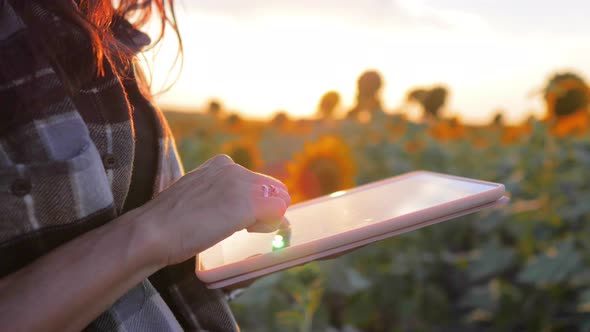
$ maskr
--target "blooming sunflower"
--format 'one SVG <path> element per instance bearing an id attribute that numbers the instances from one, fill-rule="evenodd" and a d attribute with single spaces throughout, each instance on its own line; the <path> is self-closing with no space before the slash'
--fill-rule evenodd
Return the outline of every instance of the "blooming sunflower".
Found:
<path id="1" fill-rule="evenodd" d="M 259 150 L 257 146 L 250 140 L 244 141 L 235 141 L 229 142 L 224 144 L 221 149 L 222 153 L 229 155 L 234 161 L 236 163 L 250 170 L 260 170 L 263 165 L 263 161 Z"/>
<path id="2" fill-rule="evenodd" d="M 568 73 L 555 75 L 549 82 L 545 90 L 544 97 L 547 109 L 547 119 L 552 125 L 551 132 L 556 136 L 578 135 L 583 134 L 588 130 L 590 123 L 588 116 L 590 101 L 590 89 L 584 80 L 576 74 Z"/>
<path id="3" fill-rule="evenodd" d="M 551 119 L 557 117 L 570 115 L 579 111 L 588 111 L 588 105 L 590 101 L 590 90 L 588 86 L 582 78 L 575 74 L 569 73 L 558 74 L 551 78 L 545 89 L 544 96 L 547 108 L 547 117 Z"/>
<path id="4" fill-rule="evenodd" d="M 554 124 L 551 128 L 551 133 L 557 137 L 576 136 L 582 136 L 587 133 L 588 129 L 590 126 L 590 121 L 588 113 L 585 111 L 579 111 L 572 114 L 566 116 L 562 116 L 557 119 Z"/>
<path id="5" fill-rule="evenodd" d="M 356 164 L 348 145 L 336 136 L 325 136 L 314 143 L 307 143 L 301 152 L 295 155 L 294 161 L 289 163 L 287 166 L 288 177 L 285 184 L 288 186 L 293 202 L 299 202 L 353 187 L 355 183 L 355 178 L 357 170 Z"/>

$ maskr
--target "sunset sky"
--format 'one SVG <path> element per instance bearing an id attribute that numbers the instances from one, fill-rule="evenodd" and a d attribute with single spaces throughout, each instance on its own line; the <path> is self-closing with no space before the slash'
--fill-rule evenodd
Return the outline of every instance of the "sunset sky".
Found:
<path id="1" fill-rule="evenodd" d="M 393 111 L 402 105 L 405 94 L 411 87 L 445 83 L 452 91 L 447 114 L 459 114 L 468 122 L 487 122 L 494 110 L 503 109 L 509 121 L 520 121 L 530 110 L 543 111 L 539 91 L 552 72 L 572 69 L 590 80 L 590 25 L 586 14 L 590 11 L 590 0 L 517 0 L 280 0 L 185 0 L 178 3 L 178 17 L 185 46 L 184 68 L 175 87 L 157 99 L 161 105 L 187 109 L 202 107 L 212 98 L 221 99 L 227 108 L 254 117 L 268 117 L 278 110 L 285 110 L 296 117 L 314 114 L 320 95 L 329 90 L 337 90 L 343 96 L 343 110 L 351 106 L 354 99 L 356 78 L 366 69 L 377 69 L 384 75 L 383 99 L 387 110 Z M 155 91 L 162 85 L 173 56 L 174 44 L 165 44 L 154 67 Z"/>

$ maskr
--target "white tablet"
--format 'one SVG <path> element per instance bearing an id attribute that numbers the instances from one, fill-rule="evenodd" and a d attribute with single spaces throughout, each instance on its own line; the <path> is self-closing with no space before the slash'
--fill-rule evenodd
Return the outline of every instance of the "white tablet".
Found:
<path id="1" fill-rule="evenodd" d="M 198 255 L 196 274 L 209 288 L 220 288 L 348 250 L 382 239 L 471 213 L 506 201 L 504 185 L 500 184 L 423 171 L 418 171 L 340 192 L 291 206 L 285 216 L 286 221 L 280 229 L 273 233 L 250 233 L 244 230 L 236 233 Z"/>

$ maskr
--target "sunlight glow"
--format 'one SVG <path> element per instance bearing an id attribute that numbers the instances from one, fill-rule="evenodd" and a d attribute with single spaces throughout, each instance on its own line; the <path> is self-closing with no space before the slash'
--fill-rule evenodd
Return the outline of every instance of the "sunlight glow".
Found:
<path id="1" fill-rule="evenodd" d="M 366 69 L 376 68 L 384 75 L 383 101 L 388 111 L 400 111 L 407 91 L 412 87 L 444 83 L 451 88 L 448 115 L 459 114 L 468 122 L 487 122 L 495 110 L 508 108 L 507 121 L 520 121 L 531 109 L 541 113 L 542 107 L 538 92 L 545 79 L 554 71 L 574 62 L 567 50 L 590 41 L 590 37 L 571 36 L 576 40 L 554 38 L 548 48 L 548 35 L 528 35 L 525 40 L 489 27 L 483 18 L 466 12 L 436 9 L 424 1 L 399 0 L 398 4 L 414 19 L 437 23 L 410 25 L 404 28 L 383 23 L 367 24 L 358 20 L 301 13 L 279 13 L 241 18 L 225 15 L 187 10 L 178 14 L 185 45 L 185 61 L 182 75 L 172 90 L 157 99 L 161 105 L 184 109 L 203 107 L 210 98 L 219 98 L 229 110 L 234 110 L 255 118 L 268 118 L 281 109 L 295 116 L 312 116 L 315 112 L 320 96 L 328 90 L 337 90 L 342 96 L 342 113 L 354 104 L 356 79 Z M 176 48 L 172 45 L 164 45 L 154 68 L 156 90 L 167 73 Z M 579 55 L 575 68 L 583 75 L 590 70 L 590 66 Z M 437 22 L 448 24 L 440 27 Z"/>
<path id="2" fill-rule="evenodd" d="M 333 198 L 341 196 L 347 193 L 347 191 L 339 191 L 335 192 L 329 195 L 329 197 Z"/>

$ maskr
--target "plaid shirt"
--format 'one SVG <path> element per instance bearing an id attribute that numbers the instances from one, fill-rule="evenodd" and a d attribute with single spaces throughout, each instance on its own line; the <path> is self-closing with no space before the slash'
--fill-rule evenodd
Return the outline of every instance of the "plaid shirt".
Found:
<path id="1" fill-rule="evenodd" d="M 83 57 L 81 51 L 88 49 L 88 41 L 82 32 L 31 0 L 0 0 L 0 277 L 10 274 L 45 253 L 81 234 L 111 221 L 121 213 L 130 184 L 135 145 L 131 111 L 152 111 L 157 115 L 158 149 L 158 163 L 153 192 L 157 194 L 183 175 L 171 134 L 162 115 L 141 93 L 131 71 L 128 79 L 120 80 L 106 62 L 103 77 L 88 76 L 82 83 L 82 88 L 69 92 L 49 59 L 32 50 L 24 18 L 18 8 L 25 2 L 33 8 L 33 18 L 46 25 L 66 46 L 64 55 L 73 73 Z M 156 274 L 159 292 L 147 279 L 132 289 L 87 327 L 86 331 L 177 331 L 181 330 L 238 331 L 237 325 L 221 292 L 209 290 L 195 277 L 194 261 L 163 269 Z M 113 29 L 114 35 L 138 51 L 149 38 L 122 20 Z"/>

